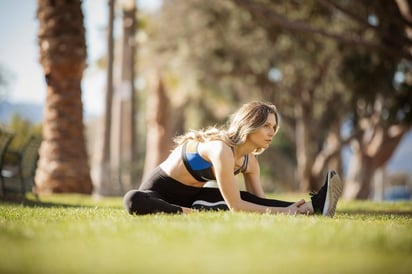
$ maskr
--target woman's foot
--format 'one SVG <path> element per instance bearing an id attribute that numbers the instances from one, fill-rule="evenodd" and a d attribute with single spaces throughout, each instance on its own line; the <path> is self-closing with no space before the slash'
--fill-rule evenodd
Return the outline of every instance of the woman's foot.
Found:
<path id="1" fill-rule="evenodd" d="M 338 200 L 341 196 L 343 189 L 343 184 L 338 174 L 334 171 L 328 171 L 324 185 L 321 188 L 316 194 L 311 194 L 312 196 L 311 198 L 314 211 L 315 214 L 321 214 L 324 216 L 334 217 L 336 208 Z"/>

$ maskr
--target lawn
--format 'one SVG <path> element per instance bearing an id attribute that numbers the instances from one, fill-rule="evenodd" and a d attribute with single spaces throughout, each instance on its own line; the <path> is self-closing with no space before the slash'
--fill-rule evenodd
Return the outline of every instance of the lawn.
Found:
<path id="1" fill-rule="evenodd" d="M 340 201 L 335 219 L 316 216 L 294 216 L 220 212 L 198 213 L 187 215 L 174 215 L 128 216 L 123 209 L 120 198 L 111 198 L 95 201 L 88 196 L 76 195 L 54 195 L 41 198 L 41 203 L 30 198 L 23 203 L 0 202 L 0 273 L 197 273 L 367 273 L 412 273 L 412 202 L 385 203 Z"/>

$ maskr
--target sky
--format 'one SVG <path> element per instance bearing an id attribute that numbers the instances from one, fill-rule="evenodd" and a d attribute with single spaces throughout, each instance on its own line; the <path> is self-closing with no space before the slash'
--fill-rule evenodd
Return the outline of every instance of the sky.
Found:
<path id="1" fill-rule="evenodd" d="M 36 17 L 37 0 L 0 0 L 0 35 L 1 39 L 0 48 L 0 66 L 8 71 L 13 76 L 9 82 L 8 91 L 8 101 L 15 103 L 33 103 L 43 105 L 45 100 L 46 90 L 42 68 L 38 60 L 39 58 L 37 40 L 38 23 Z M 82 98 L 86 115 L 97 115 L 101 113 L 103 108 L 105 84 L 105 72 L 98 69 L 95 65 L 96 60 L 101 56 L 105 54 L 106 48 L 106 32 L 108 8 L 108 0 L 83 0 L 82 7 L 85 19 L 84 23 L 86 28 L 86 41 L 88 57 L 87 61 L 88 66 L 84 73 L 82 84 Z M 162 0 L 137 0 L 138 7 L 142 9 L 151 10 L 158 8 Z"/>

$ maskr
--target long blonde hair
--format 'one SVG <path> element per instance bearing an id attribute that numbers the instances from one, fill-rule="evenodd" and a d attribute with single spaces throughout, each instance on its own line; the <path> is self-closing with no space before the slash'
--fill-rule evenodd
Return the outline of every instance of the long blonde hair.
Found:
<path id="1" fill-rule="evenodd" d="M 184 143 L 188 140 L 195 140 L 199 142 L 203 142 L 215 140 L 220 140 L 226 143 L 231 147 L 242 144 L 246 141 L 247 136 L 263 126 L 268 118 L 269 114 L 274 114 L 276 122 L 274 128 L 275 133 L 277 133 L 279 126 L 279 115 L 274 104 L 255 101 L 243 105 L 238 111 L 231 116 L 226 130 L 225 128 L 220 129 L 215 126 L 202 130 L 197 131 L 195 130 L 191 130 L 185 134 L 175 138 L 174 141 L 177 146 Z M 255 151 L 254 154 L 261 154 L 264 150 L 263 148 Z"/>

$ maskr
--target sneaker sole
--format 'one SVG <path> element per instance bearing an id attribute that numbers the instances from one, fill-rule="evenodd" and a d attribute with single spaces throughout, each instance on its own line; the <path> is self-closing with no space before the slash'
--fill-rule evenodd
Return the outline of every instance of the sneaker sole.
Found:
<path id="1" fill-rule="evenodd" d="M 211 202 L 209 202 L 201 200 L 198 200 L 194 202 L 193 203 L 191 207 L 191 208 L 201 210 L 211 211 L 228 210 L 228 207 L 225 201 Z"/>
<path id="2" fill-rule="evenodd" d="M 324 216 L 333 217 L 335 214 L 337 203 L 342 194 L 343 189 L 343 185 L 342 181 L 337 173 L 333 171 L 329 171 L 328 174 L 328 187 L 325 202 L 324 208 L 322 214 Z"/>

